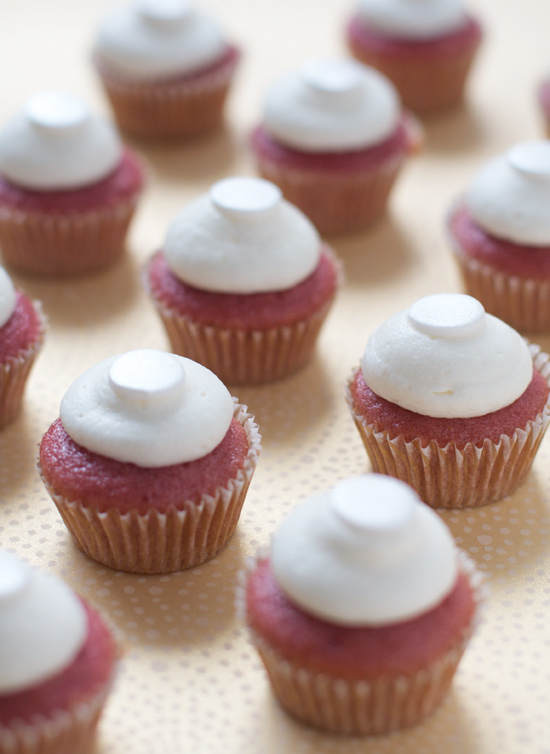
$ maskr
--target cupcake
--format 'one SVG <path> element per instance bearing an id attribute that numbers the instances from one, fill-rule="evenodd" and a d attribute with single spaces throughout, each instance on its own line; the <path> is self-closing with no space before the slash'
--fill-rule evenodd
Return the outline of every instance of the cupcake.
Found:
<path id="1" fill-rule="evenodd" d="M 114 569 L 140 573 L 166 573 L 196 566 L 218 554 L 233 535 L 260 450 L 260 437 L 252 416 L 234 400 L 219 379 L 201 365 L 176 355 L 143 348 L 110 358 L 85 371 L 70 387 L 61 402 L 60 415 L 45 434 L 40 444 L 38 466 L 41 477 L 78 547 L 91 558 Z"/>
<path id="2" fill-rule="evenodd" d="M 311 60 L 299 69 L 284 76 L 271 87 L 265 102 L 262 123 L 253 131 L 252 148 L 260 174 L 280 187 L 286 199 L 300 208 L 323 234 L 335 234 L 363 230 L 383 214 L 391 189 L 403 164 L 411 153 L 419 149 L 421 136 L 418 124 L 402 111 L 399 98 L 392 84 L 376 71 L 354 60 Z"/>
<path id="3" fill-rule="evenodd" d="M 269 553 L 250 565 L 237 599 L 253 641 L 263 662 L 276 697 L 285 710 L 303 722 L 329 732 L 357 735 L 384 733 L 414 725 L 434 711 L 444 698 L 475 625 L 482 594 L 479 575 L 466 555 L 458 552 L 448 529 L 434 511 L 420 501 L 412 489 L 400 481 L 374 474 L 348 478 L 297 506 L 274 535 Z"/>
<path id="4" fill-rule="evenodd" d="M 67 276 L 95 271 L 113 263 L 122 255 L 126 233 L 144 183 L 143 170 L 135 154 L 123 146 L 111 124 L 91 114 L 83 101 L 66 92 L 47 90 L 37 93 L 29 99 L 24 108 L 8 122 L 0 133 L 0 252 L 5 263 L 17 270 L 43 276 Z"/>
<path id="5" fill-rule="evenodd" d="M 46 326 L 40 303 L 31 301 L 25 294 L 15 288 L 11 279 L 4 269 L 0 267 L 0 428 L 14 420 L 20 410 L 28 377 L 35 360 L 42 347 Z"/>
<path id="6" fill-rule="evenodd" d="M 83 754 L 92 750 L 94 733 L 116 671 L 118 652 L 113 636 L 97 612 L 81 599 L 64 583 L 51 575 L 28 567 L 13 556 L 0 551 L 0 751 L 6 754 Z"/>
<path id="7" fill-rule="evenodd" d="M 550 413 L 549 388 L 550 374 L 549 357 L 536 346 L 530 345 L 513 329 L 485 311 L 477 300 L 464 294 L 437 294 L 417 300 L 411 307 L 392 316 L 373 333 L 367 343 L 360 368 L 354 371 L 347 385 L 347 400 L 351 413 L 375 471 L 396 477 L 411 484 L 423 501 L 434 507 L 463 508 L 483 505 L 513 493 L 525 479 L 548 424 Z"/>
<path id="8" fill-rule="evenodd" d="M 544 128 L 547 136 L 550 136 L 550 76 L 548 73 L 538 88 L 537 96 L 539 108 L 543 119 Z"/>
<path id="9" fill-rule="evenodd" d="M 519 142 L 505 153 L 494 158 L 484 165 L 475 176 L 466 192 L 453 206 L 447 221 L 448 237 L 468 293 L 479 299 L 487 311 L 499 317 L 518 330 L 528 333 L 550 333 L 550 215 L 548 208 L 550 201 L 550 141 Z"/>
<path id="10" fill-rule="evenodd" d="M 148 265 L 144 277 L 145 285 L 165 326 L 173 351 L 197 361 L 214 371 L 225 383 L 263 383 L 286 377 L 303 366 L 311 356 L 321 327 L 336 293 L 340 280 L 340 268 L 330 248 L 323 244 L 311 222 L 296 208 L 282 198 L 280 190 L 272 183 L 259 179 L 235 177 L 222 180 L 180 212 L 169 228 L 162 250 L 156 253 Z"/>
<path id="11" fill-rule="evenodd" d="M 463 0 L 424 0 L 420 3 L 415 0 L 358 0 L 358 6 L 346 29 L 347 43 L 353 57 L 379 70 L 393 82 L 400 94 L 404 105 L 419 114 L 429 114 L 455 107 L 462 99 L 466 80 L 482 38 L 482 30 L 478 21 L 465 10 Z"/>
<path id="12" fill-rule="evenodd" d="M 228 42 L 216 21 L 184 0 L 138 0 L 113 10 L 103 19 L 97 34 L 93 59 L 118 124 L 122 130 L 138 137 L 161 140 L 191 137 L 208 133 L 222 124 L 226 98 L 240 55 L 238 48 Z"/>

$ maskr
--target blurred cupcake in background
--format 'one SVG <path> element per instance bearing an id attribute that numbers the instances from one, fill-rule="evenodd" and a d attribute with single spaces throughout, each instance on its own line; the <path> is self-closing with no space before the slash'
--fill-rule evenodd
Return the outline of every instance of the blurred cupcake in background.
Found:
<path id="1" fill-rule="evenodd" d="M 127 231 L 144 184 L 144 170 L 136 154 L 123 146 L 115 129 L 108 121 L 91 113 L 86 103 L 71 93 L 55 90 L 42 90 L 31 96 L 22 109 L 0 130 L 0 253 L 6 265 L 22 272 L 44 276 L 61 277 L 93 272 L 113 264 L 123 253 Z"/>
<path id="2" fill-rule="evenodd" d="M 102 20 L 97 33 L 93 55 L 94 63 L 112 107 L 117 123 L 122 130 L 137 137 L 162 140 L 199 136 L 219 127 L 223 121 L 225 103 L 240 55 L 239 49 L 228 41 L 215 19 L 184 0 L 138 0 L 114 9 Z"/>
<path id="3" fill-rule="evenodd" d="M 373 69 L 355 61 L 343 59 L 316 59 L 285 75 L 273 84 L 266 96 L 261 123 L 252 134 L 252 148 L 260 174 L 280 187 L 286 199 L 303 211 L 322 234 L 338 234 L 364 230 L 383 214 L 396 178 L 408 157 L 420 148 L 422 137 L 418 123 L 402 111 L 398 94 L 389 80 Z"/>
<path id="4" fill-rule="evenodd" d="M 466 81 L 482 39 L 482 30 L 478 20 L 467 11 L 461 0 L 358 0 L 357 9 L 346 29 L 347 43 L 353 56 L 364 63 L 373 66 L 389 78 L 397 88 L 405 106 L 421 116 L 447 110 L 462 102 Z"/>
<path id="5" fill-rule="evenodd" d="M 115 675 L 119 652 L 112 634 L 98 613 L 71 590 L 66 584 L 50 574 L 30 568 L 10 554 L 0 551 L 0 751 L 21 754 L 86 754 L 94 749 L 94 734 Z"/>

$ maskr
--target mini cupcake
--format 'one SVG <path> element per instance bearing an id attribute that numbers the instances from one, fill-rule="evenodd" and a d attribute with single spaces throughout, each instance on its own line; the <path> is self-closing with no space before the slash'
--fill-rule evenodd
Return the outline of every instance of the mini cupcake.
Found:
<path id="1" fill-rule="evenodd" d="M 84 373 L 72 384 L 61 402 L 60 418 L 54 422 L 41 441 L 39 453 L 39 473 L 77 545 L 91 558 L 114 569 L 140 573 L 166 573 L 193 567 L 215 556 L 227 544 L 235 529 L 260 450 L 260 438 L 257 426 L 245 406 L 239 405 L 215 375 L 189 359 L 154 350 L 142 349 L 107 359 Z"/>
<path id="2" fill-rule="evenodd" d="M 449 109 L 458 104 L 462 99 L 466 81 L 482 37 L 482 30 L 477 20 L 465 11 L 463 0 L 424 0 L 421 4 L 414 0 L 358 0 L 357 11 L 348 24 L 346 32 L 348 47 L 355 58 L 379 70 L 393 82 L 400 94 L 404 105 L 419 114 L 429 114 Z"/>
<path id="3" fill-rule="evenodd" d="M 145 284 L 164 324 L 174 352 L 196 360 L 213 371 L 225 382 L 250 384 L 268 382 L 285 377 L 302 367 L 311 357 L 317 338 L 340 282 L 340 268 L 330 248 L 322 243 L 315 228 L 301 212 L 282 198 L 280 190 L 270 182 L 252 178 L 229 178 L 216 183 L 209 191 L 183 209 L 169 228 L 162 251 L 156 254 L 146 269 Z"/>
<path id="4" fill-rule="evenodd" d="M 408 309 L 394 315 L 378 328 L 368 340 L 360 368 L 353 373 L 347 388 L 348 405 L 375 471 L 390 475 L 409 483 L 426 503 L 435 507 L 460 508 L 479 506 L 502 498 L 514 492 L 525 479 L 548 424 L 550 416 L 549 386 L 550 378 L 549 356 L 524 340 L 504 322 L 488 314 L 477 300 L 463 294 L 436 294 L 419 300 Z"/>
<path id="5" fill-rule="evenodd" d="M 384 212 L 392 187 L 403 164 L 409 155 L 420 148 L 421 135 L 418 124 L 402 112 L 398 96 L 392 84 L 378 72 L 354 60 L 312 60 L 298 70 L 284 76 L 273 85 L 266 98 L 262 122 L 252 134 L 252 147 L 260 174 L 280 187 L 286 199 L 300 208 L 323 234 L 346 233 L 365 229 Z"/>
<path id="6" fill-rule="evenodd" d="M 518 330 L 529 333 L 550 333 L 550 214 L 548 210 L 550 199 L 550 141 L 521 142 L 485 164 L 474 178 L 468 189 L 451 210 L 447 224 L 449 240 L 463 278 L 466 291 L 480 300 L 487 311 L 499 317 Z"/>
<path id="7" fill-rule="evenodd" d="M 25 387 L 33 364 L 42 347 L 45 334 L 46 324 L 40 303 L 31 301 L 26 295 L 16 289 L 6 271 L 0 267 L 0 428 L 14 420 L 21 408 Z"/>
<path id="8" fill-rule="evenodd" d="M 118 135 L 110 124 L 91 114 L 83 102 L 69 93 L 48 90 L 39 92 L 29 99 L 22 111 L 9 121 L 0 133 L 0 252 L 6 264 L 20 271 L 45 276 L 65 276 L 91 272 L 108 266 L 121 256 L 128 227 L 144 182 L 143 170 L 135 154 L 121 145 Z"/>
<path id="9" fill-rule="evenodd" d="M 118 652 L 113 636 L 97 612 L 77 596 L 62 582 L 49 574 L 29 568 L 9 554 L 0 551 L 0 752 L 21 754 L 72 754 L 91 751 L 97 724 L 115 675 Z"/>
<path id="10" fill-rule="evenodd" d="M 445 696 L 475 624 L 482 595 L 479 576 L 465 554 L 457 552 L 451 534 L 436 513 L 422 503 L 410 487 L 397 480 L 372 474 L 349 478 L 296 507 L 275 534 L 269 555 L 250 565 L 238 602 L 276 695 L 283 708 L 303 722 L 330 732 L 356 735 L 379 734 L 411 726 L 433 712 Z"/>
<path id="11" fill-rule="evenodd" d="M 184 0 L 138 0 L 114 10 L 104 19 L 98 31 L 93 58 L 119 127 L 130 134 L 149 139 L 183 138 L 205 134 L 220 126 L 223 120 L 225 102 L 240 55 L 238 48 L 227 42 L 216 21 Z"/>

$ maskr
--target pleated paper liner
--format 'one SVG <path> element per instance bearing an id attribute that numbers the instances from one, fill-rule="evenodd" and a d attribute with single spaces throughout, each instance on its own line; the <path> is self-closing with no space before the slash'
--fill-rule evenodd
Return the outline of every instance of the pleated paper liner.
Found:
<path id="1" fill-rule="evenodd" d="M 236 403 L 234 416 L 244 428 L 249 442 L 249 450 L 242 469 L 223 487 L 219 487 L 213 495 L 205 495 L 198 504 L 183 499 L 179 508 L 170 508 L 164 514 L 153 508 L 144 515 L 134 510 L 121 515 L 114 507 L 103 513 L 57 494 L 42 476 L 43 481 L 75 542 L 84 553 L 94 560 L 114 569 L 144 574 L 167 573 L 194 567 L 212 558 L 224 548 L 235 531 L 248 488 L 256 466 L 261 447 L 261 440 L 257 425 L 245 406 Z"/>
<path id="2" fill-rule="evenodd" d="M 388 431 L 379 431 L 354 409 L 350 388 L 351 378 L 347 385 L 346 396 L 348 406 L 372 464 L 373 471 L 398 478 L 412 486 L 424 502 L 435 508 L 462 508 L 475 507 L 499 500 L 515 491 L 526 478 L 550 420 L 550 399 L 540 414 L 523 428 L 519 428 L 509 437 L 503 434 L 497 444 L 486 439 L 481 446 L 470 443 L 459 449 L 452 441 L 443 447 L 433 440 L 425 447 L 420 440 L 406 441 L 402 436 L 392 437 Z M 550 357 L 532 343 L 529 347 L 535 366 L 550 385 Z"/>
<path id="3" fill-rule="evenodd" d="M 274 693 L 282 707 L 301 722 L 331 733 L 355 735 L 383 734 L 415 725 L 434 711 L 441 703 L 450 686 L 461 657 L 479 621 L 481 607 L 486 596 L 482 577 L 471 560 L 459 550 L 459 567 L 468 576 L 476 604 L 476 613 L 470 625 L 456 644 L 426 667 L 416 672 L 395 676 L 381 676 L 375 680 L 347 680 L 322 673 L 313 672 L 285 659 L 282 654 L 274 650 L 249 626 L 250 639 L 258 652 L 267 672 Z M 237 610 L 246 623 L 245 591 L 246 587 L 246 573 L 241 571 L 237 597 Z M 248 564 L 247 573 L 253 572 L 257 561 Z"/>

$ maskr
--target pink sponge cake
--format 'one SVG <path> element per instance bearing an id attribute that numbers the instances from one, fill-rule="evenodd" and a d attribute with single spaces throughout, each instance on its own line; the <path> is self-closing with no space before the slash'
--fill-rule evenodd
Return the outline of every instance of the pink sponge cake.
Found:
<path id="1" fill-rule="evenodd" d="M 475 625 L 480 596 L 479 579 L 467 558 L 455 550 L 451 535 L 436 514 L 421 503 L 411 488 L 399 481 L 378 475 L 366 475 L 347 479 L 296 507 L 274 536 L 269 557 L 261 557 L 249 569 L 239 601 L 253 640 L 265 665 L 275 693 L 283 707 L 298 719 L 331 732 L 357 734 L 383 733 L 415 724 L 439 705 L 450 684 L 463 651 Z"/>
<path id="2" fill-rule="evenodd" d="M 524 333 L 550 333 L 550 222 L 547 208 L 550 201 L 550 142 L 545 139 L 518 143 L 481 166 L 464 193 L 452 208 L 447 221 L 448 235 L 452 251 L 460 269 L 467 292 L 479 299 L 488 311 Z"/>
<path id="3" fill-rule="evenodd" d="M 399 92 L 405 106 L 419 114 L 429 114 L 447 110 L 461 102 L 467 77 L 482 39 L 482 30 L 478 21 L 465 11 L 462 0 L 429 0 L 420 4 L 412 0 L 358 0 L 357 11 L 348 24 L 346 32 L 347 42 L 351 52 L 358 60 L 379 70 L 391 80 Z"/>
<path id="4" fill-rule="evenodd" d="M 41 441 L 38 466 L 43 480 L 77 545 L 90 557 L 115 569 L 144 573 L 169 572 L 195 566 L 215 556 L 226 545 L 236 527 L 260 449 L 260 438 L 256 424 L 244 406 L 237 404 L 217 377 L 204 367 L 188 359 L 158 351 L 143 349 L 108 359 L 80 376 L 67 392 L 61 404 L 60 419 L 54 422 Z"/>
<path id="5" fill-rule="evenodd" d="M 550 419 L 549 383 L 550 377 L 549 357 L 536 346 L 530 346 L 508 325 L 485 312 L 478 300 L 462 294 L 438 294 L 418 300 L 409 309 L 397 313 L 377 329 L 368 341 L 360 368 L 354 372 L 348 384 L 347 399 L 351 413 L 375 471 L 400 478 L 413 486 L 425 502 L 436 507 L 458 508 L 476 506 L 497 500 L 514 492 L 526 477 Z"/>
<path id="6" fill-rule="evenodd" d="M 364 230 L 383 214 L 396 179 L 407 158 L 420 148 L 421 135 L 418 124 L 402 112 L 398 96 L 390 82 L 376 71 L 355 61 L 323 59 L 309 61 L 300 68 L 287 74 L 274 83 L 268 92 L 263 109 L 262 121 L 252 134 L 252 147 L 260 174 L 280 187 L 286 199 L 302 210 L 322 234 L 337 234 Z"/>
<path id="7" fill-rule="evenodd" d="M 126 234 L 144 183 L 143 168 L 135 153 L 123 147 L 112 125 L 92 114 L 81 100 L 65 92 L 47 90 L 38 92 L 29 99 L 22 111 L 14 116 L 0 133 L 0 252 L 6 264 L 21 271 L 38 275 L 58 277 L 92 272 L 114 263 L 123 253 Z"/>
<path id="8" fill-rule="evenodd" d="M 0 751 L 27 754 L 84 754 L 93 748 L 95 729 L 114 677 L 119 653 L 112 634 L 97 612 L 79 598 L 64 584 L 48 574 L 32 570 L 7 553 L 0 552 L 0 723 Z"/>

